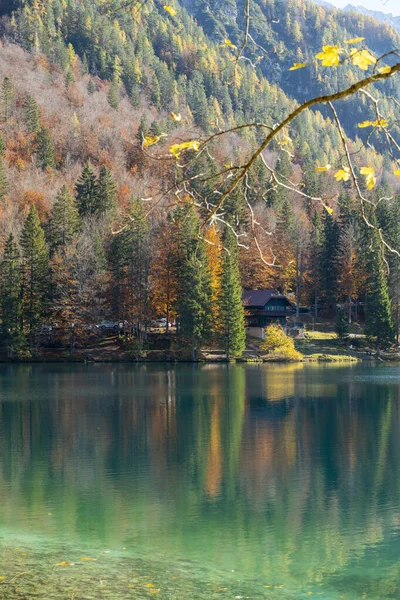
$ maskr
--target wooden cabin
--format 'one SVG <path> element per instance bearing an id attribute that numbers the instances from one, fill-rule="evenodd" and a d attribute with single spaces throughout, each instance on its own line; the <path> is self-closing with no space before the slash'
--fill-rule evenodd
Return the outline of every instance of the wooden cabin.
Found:
<path id="1" fill-rule="evenodd" d="M 294 306 L 286 296 L 273 289 L 266 289 L 262 290 L 245 290 L 242 295 L 242 301 L 245 311 L 246 329 L 247 335 L 264 339 L 264 328 L 272 323 L 276 323 L 286 327 L 288 317 L 293 316 L 295 310 Z"/>

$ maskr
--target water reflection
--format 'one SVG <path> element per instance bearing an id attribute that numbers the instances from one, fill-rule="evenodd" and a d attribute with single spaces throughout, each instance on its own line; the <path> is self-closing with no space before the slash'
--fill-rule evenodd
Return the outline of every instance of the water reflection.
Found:
<path id="1" fill-rule="evenodd" d="M 218 568 L 285 581 L 287 585 L 314 584 L 352 586 L 357 598 L 364 592 L 370 597 L 388 598 L 399 589 L 399 554 L 400 501 L 399 396 L 400 370 L 393 367 L 387 380 L 384 369 L 377 369 L 377 378 L 362 379 L 367 367 L 317 369 L 301 365 L 281 366 L 132 367 L 125 365 L 53 366 L 27 365 L 0 367 L 0 528 L 32 532 L 58 539 L 129 548 L 143 554 L 181 557 Z"/>

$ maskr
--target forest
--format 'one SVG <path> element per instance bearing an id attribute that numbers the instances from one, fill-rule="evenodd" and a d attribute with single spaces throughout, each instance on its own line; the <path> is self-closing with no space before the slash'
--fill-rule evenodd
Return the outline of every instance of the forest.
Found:
<path id="1" fill-rule="evenodd" d="M 178 323 L 178 337 L 192 351 L 206 344 L 221 345 L 239 357 L 245 345 L 241 289 L 275 288 L 292 298 L 297 310 L 311 306 L 334 319 L 339 306 L 349 321 L 359 320 L 366 334 L 390 345 L 400 332 L 400 256 L 394 249 L 400 249 L 400 185 L 396 155 L 387 150 L 384 127 L 359 126 L 376 122 L 374 103 L 363 93 L 337 103 L 337 113 L 346 131 L 348 148 L 358 169 L 366 164 L 374 166 L 374 185 L 362 184 L 372 199 L 371 206 L 361 207 L 350 178 L 333 178 L 329 165 L 344 165 L 340 132 L 325 105 L 305 112 L 265 150 L 262 161 L 254 163 L 214 217 L 208 220 L 242 160 L 261 142 L 263 127 L 272 127 L 307 98 L 345 88 L 360 76 L 349 61 L 334 71 L 325 69 L 314 59 L 321 47 L 361 36 L 372 53 L 381 56 L 399 46 L 400 36 L 388 26 L 358 13 L 330 10 L 302 0 L 254 0 L 251 37 L 241 61 L 234 59 L 245 29 L 243 2 L 190 0 L 164 5 L 156 1 L 139 6 L 118 0 L 23 0 L 4 4 L 0 25 L 0 271 L 1 343 L 9 358 L 25 357 L 39 350 L 44 328 L 57 324 L 68 348 L 73 328 L 83 339 L 90 328 L 106 318 L 134 324 L 131 346 L 143 344 L 148 322 L 161 318 Z M 396 76 L 372 86 L 392 136 L 397 134 L 399 83 Z M 291 67 L 309 63 L 309 69 Z"/>

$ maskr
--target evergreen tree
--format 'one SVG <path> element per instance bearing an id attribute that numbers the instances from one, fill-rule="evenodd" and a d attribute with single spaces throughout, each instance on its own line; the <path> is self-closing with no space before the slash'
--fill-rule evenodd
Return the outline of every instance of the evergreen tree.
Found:
<path id="1" fill-rule="evenodd" d="M 22 350 L 26 342 L 22 326 L 23 303 L 22 296 L 22 266 L 20 253 L 12 233 L 11 232 L 6 241 L 3 256 L 0 267 L 1 283 L 0 293 L 1 301 L 3 337 L 7 351 L 8 358 L 13 358 L 18 352 Z"/>
<path id="2" fill-rule="evenodd" d="M 109 104 L 113 109 L 118 110 L 119 106 L 120 98 L 120 85 L 119 81 L 114 78 L 113 79 L 110 84 L 109 93 L 108 91 L 107 99 Z"/>
<path id="3" fill-rule="evenodd" d="M 98 189 L 97 193 L 98 197 L 98 202 L 97 211 L 101 214 L 111 213 L 116 210 L 117 200 L 117 188 L 113 177 L 109 169 L 105 166 L 100 169 L 98 184 Z"/>
<path id="4" fill-rule="evenodd" d="M 87 90 L 89 95 L 91 95 L 96 91 L 96 87 L 92 79 L 90 78 L 87 86 Z"/>
<path id="5" fill-rule="evenodd" d="M 52 208 L 49 227 L 49 234 L 50 244 L 53 251 L 58 247 L 64 247 L 70 244 L 76 236 L 79 230 L 79 215 L 75 200 L 66 186 L 64 185 L 61 189 Z"/>
<path id="6" fill-rule="evenodd" d="M 144 114 L 143 114 L 140 119 L 138 130 L 136 136 L 140 143 L 141 144 L 142 143 L 145 136 L 147 135 L 148 131 L 148 126 L 146 118 Z"/>
<path id="7" fill-rule="evenodd" d="M 73 72 L 71 68 L 69 68 L 66 73 L 65 80 L 65 87 L 68 88 L 75 82 L 75 78 Z"/>
<path id="8" fill-rule="evenodd" d="M 239 269 L 237 244 L 230 229 L 227 229 L 224 238 L 224 247 L 225 249 L 222 260 L 222 268 L 220 292 L 218 300 L 218 324 L 219 336 L 224 347 L 228 361 L 232 357 L 240 357 L 245 349 L 245 333 L 244 312 L 241 298 L 242 292 Z"/>
<path id="9" fill-rule="evenodd" d="M 339 310 L 337 313 L 335 323 L 335 331 L 341 341 L 346 341 L 349 339 L 349 321 L 348 316 L 345 310 Z"/>
<path id="10" fill-rule="evenodd" d="M 0 133 L 0 158 L 4 158 L 5 156 L 5 152 L 6 148 L 5 143 L 3 138 Z"/>
<path id="11" fill-rule="evenodd" d="M 24 224 L 21 236 L 21 242 L 23 261 L 24 283 L 23 281 L 24 295 L 24 303 L 23 316 L 24 322 L 29 329 L 31 348 L 33 343 L 33 328 L 38 325 L 47 307 L 47 301 L 49 289 L 49 259 L 44 232 L 41 226 L 39 216 L 36 207 L 32 205 Z"/>
<path id="12" fill-rule="evenodd" d="M 149 270 L 151 257 L 151 253 L 149 235 L 149 223 L 143 206 L 140 201 L 133 201 L 130 213 L 130 224 L 126 234 L 125 247 L 127 255 L 127 272 L 129 292 L 130 296 L 129 301 L 129 310 L 136 327 L 137 334 L 139 338 L 143 338 L 145 331 L 145 327 L 147 314 L 149 293 Z"/>
<path id="13" fill-rule="evenodd" d="M 338 288 L 338 264 L 339 230 L 338 225 L 331 214 L 325 213 L 323 223 L 323 231 L 322 244 L 320 258 L 320 270 L 321 292 L 327 308 L 332 308 L 336 303 Z"/>
<path id="14" fill-rule="evenodd" d="M 370 275 L 368 283 L 365 329 L 366 335 L 376 339 L 376 345 L 378 353 L 382 345 L 390 345 L 394 339 L 394 329 L 389 295 L 387 281 L 382 253 L 382 248 L 377 234 L 375 234 L 372 242 L 369 259 L 369 271 Z"/>
<path id="15" fill-rule="evenodd" d="M 41 168 L 44 170 L 48 168 L 56 168 L 56 163 L 54 146 L 50 131 L 47 127 L 42 127 L 38 132 L 36 136 L 36 153 L 38 158 L 38 162 Z"/>
<path id="16" fill-rule="evenodd" d="M 176 310 L 178 317 L 178 330 L 179 334 L 191 348 L 192 359 L 196 359 L 196 353 L 203 342 L 209 338 L 211 330 L 211 319 L 212 309 L 211 304 L 212 292 L 210 275 L 204 241 L 198 239 L 199 220 L 192 206 L 179 207 L 174 211 L 176 253 L 175 262 L 176 276 L 178 283 L 177 289 Z"/>
<path id="17" fill-rule="evenodd" d="M 93 215 L 96 211 L 98 207 L 98 184 L 96 176 L 90 163 L 88 162 L 83 169 L 81 175 L 76 184 L 76 198 L 79 215 L 82 217 Z"/>
<path id="18" fill-rule="evenodd" d="M 28 133 L 38 133 L 40 129 L 40 111 L 37 103 L 33 96 L 28 95 L 24 103 L 24 117 Z"/>
<path id="19" fill-rule="evenodd" d="M 8 180 L 7 176 L 3 159 L 2 159 L 0 155 L 0 200 L 1 200 L 5 197 L 8 187 Z"/>
<path id="20" fill-rule="evenodd" d="M 14 98 L 14 88 L 12 82 L 10 78 L 6 76 L 3 80 L 0 91 L 0 97 L 2 105 L 2 116 L 5 122 L 7 121 L 11 114 Z"/>
<path id="21" fill-rule="evenodd" d="M 318 305 L 321 286 L 321 271 L 320 266 L 321 254 L 323 246 L 323 227 L 319 211 L 315 211 L 312 220 L 312 224 L 310 250 L 310 265 L 312 276 L 312 304 L 315 317 L 318 317 Z"/>

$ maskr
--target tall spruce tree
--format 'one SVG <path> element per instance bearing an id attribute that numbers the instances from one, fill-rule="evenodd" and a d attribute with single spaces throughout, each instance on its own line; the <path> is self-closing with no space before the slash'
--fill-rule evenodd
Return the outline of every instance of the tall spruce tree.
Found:
<path id="1" fill-rule="evenodd" d="M 125 236 L 125 247 L 127 263 L 127 272 L 129 291 L 129 311 L 135 324 L 139 339 L 144 338 L 148 305 L 149 293 L 149 272 L 151 256 L 151 251 L 149 235 L 149 223 L 143 206 L 140 201 L 133 201 L 130 213 L 130 224 Z"/>
<path id="2" fill-rule="evenodd" d="M 5 156 L 5 152 L 6 148 L 4 140 L 1 134 L 0 135 L 0 158 L 4 158 Z"/>
<path id="3" fill-rule="evenodd" d="M 30 133 L 38 133 L 40 129 L 40 111 L 38 105 L 36 101 L 32 95 L 28 95 L 24 103 L 24 118 L 27 130 Z"/>
<path id="4" fill-rule="evenodd" d="M 0 88 L 0 98 L 2 106 L 2 116 L 5 122 L 11 115 L 14 99 L 14 88 L 12 82 L 10 78 L 6 76 L 4 78 Z"/>
<path id="5" fill-rule="evenodd" d="M 119 81 L 114 78 L 113 79 L 110 84 L 109 93 L 108 91 L 107 99 L 109 104 L 114 110 L 118 110 L 119 106 L 120 98 L 120 85 Z"/>
<path id="6" fill-rule="evenodd" d="M 98 184 L 96 176 L 89 161 L 83 168 L 81 175 L 76 184 L 76 198 L 79 215 L 82 217 L 93 215 L 98 209 Z"/>
<path id="7" fill-rule="evenodd" d="M 67 187 L 63 185 L 52 208 L 51 213 L 49 227 L 49 239 L 52 251 L 59 247 L 64 247 L 70 244 L 77 234 L 79 230 L 79 215 L 75 200 Z"/>
<path id="8" fill-rule="evenodd" d="M 321 294 L 325 302 L 326 308 L 332 308 L 336 303 L 338 291 L 338 258 L 339 236 L 339 228 L 337 223 L 334 219 L 331 214 L 324 214 L 322 243 L 320 257 L 320 270 Z"/>
<path id="9" fill-rule="evenodd" d="M 231 231 L 228 227 L 224 236 L 224 246 L 225 250 L 222 259 L 222 269 L 220 291 L 218 299 L 218 324 L 219 336 L 222 343 L 228 360 L 232 357 L 240 357 L 245 349 L 245 333 L 244 312 L 242 302 L 242 290 L 240 282 L 240 277 L 238 255 L 238 246 Z"/>
<path id="10" fill-rule="evenodd" d="M 42 127 L 37 133 L 36 138 L 36 152 L 38 160 L 40 167 L 44 170 L 48 168 L 56 168 L 56 162 L 55 151 L 50 129 L 46 127 Z"/>
<path id="11" fill-rule="evenodd" d="M 175 227 L 175 238 L 176 254 L 175 261 L 176 276 L 178 283 L 177 287 L 176 312 L 178 316 L 178 333 L 191 348 L 192 360 L 196 358 L 197 351 L 210 336 L 211 332 L 211 321 L 212 309 L 211 304 L 212 292 L 210 275 L 204 241 L 198 238 L 199 220 L 192 206 L 188 205 L 176 209 L 174 213 Z"/>
<path id="12" fill-rule="evenodd" d="M 11 232 L 6 241 L 2 260 L 0 266 L 1 286 L 0 290 L 3 338 L 7 353 L 8 358 L 13 358 L 24 348 L 26 341 L 22 325 L 23 304 L 22 291 L 22 267 L 21 256 L 19 250 Z"/>
<path id="13" fill-rule="evenodd" d="M 49 258 L 43 229 L 41 226 L 39 216 L 36 207 L 32 205 L 24 224 L 21 236 L 21 242 L 23 261 L 23 269 L 24 279 L 23 283 L 24 293 L 24 302 L 23 319 L 29 330 L 31 347 L 33 343 L 33 330 L 39 323 L 47 307 L 48 302 L 49 282 Z"/>
<path id="14" fill-rule="evenodd" d="M 100 214 L 112 213 L 116 209 L 117 199 L 117 188 L 113 177 L 109 169 L 105 166 L 101 168 L 99 176 L 97 193 L 98 199 L 97 212 Z"/>
<path id="15" fill-rule="evenodd" d="M 6 194 L 8 187 L 8 180 L 5 168 L 5 165 L 3 160 L 1 156 L 0 157 L 0 200 L 2 200 Z"/>
<path id="16" fill-rule="evenodd" d="M 395 334 L 391 309 L 391 304 L 388 291 L 388 283 L 382 254 L 383 250 L 377 233 L 375 234 L 372 241 L 369 258 L 369 278 L 367 292 L 365 331 L 366 335 L 376 339 L 376 346 L 378 354 L 383 344 L 385 346 L 393 343 Z"/>

